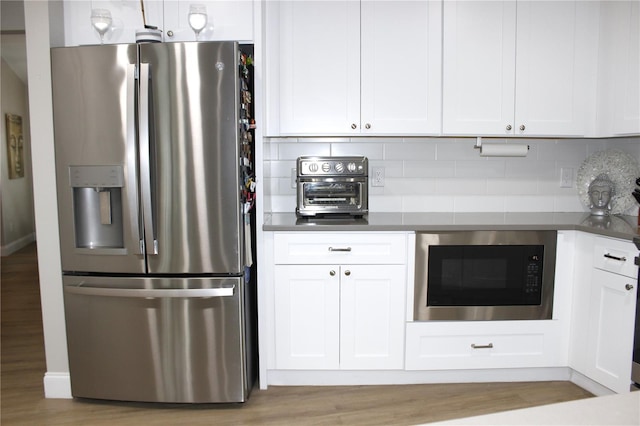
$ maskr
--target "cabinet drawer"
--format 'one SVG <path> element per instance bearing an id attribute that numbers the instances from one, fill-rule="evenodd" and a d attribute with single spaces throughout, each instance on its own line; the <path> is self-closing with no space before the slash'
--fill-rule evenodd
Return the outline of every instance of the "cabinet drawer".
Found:
<path id="1" fill-rule="evenodd" d="M 346 263 L 355 264 L 405 264 L 407 261 L 406 234 L 354 233 L 334 233 L 313 232 L 309 233 L 274 233 L 274 260 L 276 264 L 342 264 Z"/>
<path id="2" fill-rule="evenodd" d="M 532 367 L 553 366 L 560 365 L 562 357 L 562 346 L 559 342 L 559 336 L 553 324 L 545 325 L 540 322 L 528 326 L 516 323 L 502 322 L 495 327 L 478 324 L 432 324 L 415 322 L 407 325 L 407 343 L 406 370 L 474 369 Z"/>
<path id="3" fill-rule="evenodd" d="M 633 278 L 638 277 L 638 268 L 634 263 L 634 259 L 637 254 L 637 250 L 631 242 L 621 240 L 598 237 L 595 239 L 593 260 L 594 262 L 594 267 L 600 269 Z"/>

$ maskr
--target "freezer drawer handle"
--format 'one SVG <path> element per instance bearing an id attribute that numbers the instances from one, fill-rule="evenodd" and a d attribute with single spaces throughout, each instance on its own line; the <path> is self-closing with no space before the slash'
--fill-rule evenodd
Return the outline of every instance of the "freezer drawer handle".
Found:
<path id="1" fill-rule="evenodd" d="M 121 297 L 138 298 L 185 298 L 208 297 L 226 297 L 233 296 L 235 292 L 235 285 L 227 287 L 217 288 L 195 289 L 130 289 L 112 288 L 90 287 L 84 287 L 80 286 L 66 286 L 65 291 L 73 294 L 93 296 Z"/>

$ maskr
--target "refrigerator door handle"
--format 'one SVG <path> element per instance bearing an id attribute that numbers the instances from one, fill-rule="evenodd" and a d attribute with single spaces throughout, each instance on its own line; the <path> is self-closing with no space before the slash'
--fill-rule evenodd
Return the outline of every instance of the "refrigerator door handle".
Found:
<path id="1" fill-rule="evenodd" d="M 132 246 L 134 254 L 143 254 L 143 243 L 141 239 L 140 226 L 138 183 L 137 156 L 136 129 L 135 114 L 136 116 L 135 101 L 135 95 L 136 73 L 135 64 L 130 64 L 127 68 L 127 105 L 126 130 L 127 134 L 126 139 L 126 160 L 127 164 L 126 169 L 128 183 L 127 188 Z"/>
<path id="2" fill-rule="evenodd" d="M 147 255 L 158 255 L 158 243 L 153 232 L 155 228 L 152 208 L 151 187 L 151 154 L 150 145 L 151 143 L 149 130 L 151 118 L 149 114 L 149 98 L 150 68 L 148 63 L 140 63 L 139 82 L 139 117 L 140 157 L 142 205 L 144 224 L 144 238 Z"/>
<path id="3" fill-rule="evenodd" d="M 93 296 L 120 297 L 133 298 L 196 298 L 229 297 L 235 295 L 235 285 L 227 286 L 216 288 L 192 289 L 131 289 L 115 288 L 93 287 L 83 287 L 82 283 L 77 286 L 65 286 L 65 291 L 69 293 L 80 295 Z"/>

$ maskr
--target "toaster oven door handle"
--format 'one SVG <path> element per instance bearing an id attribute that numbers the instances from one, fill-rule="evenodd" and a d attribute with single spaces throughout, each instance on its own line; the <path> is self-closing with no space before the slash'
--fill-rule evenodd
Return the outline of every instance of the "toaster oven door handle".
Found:
<path id="1" fill-rule="evenodd" d="M 352 248 L 350 247 L 342 248 L 338 248 L 330 247 L 327 249 L 331 252 L 351 252 Z"/>

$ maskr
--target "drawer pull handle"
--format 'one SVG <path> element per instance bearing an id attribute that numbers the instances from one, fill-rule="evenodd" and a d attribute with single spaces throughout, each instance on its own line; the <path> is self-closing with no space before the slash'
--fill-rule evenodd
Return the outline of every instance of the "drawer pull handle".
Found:
<path id="1" fill-rule="evenodd" d="M 352 248 L 350 247 L 342 248 L 338 248 L 330 247 L 327 249 L 331 252 L 351 252 Z"/>
<path id="2" fill-rule="evenodd" d="M 619 261 L 626 262 L 626 257 L 620 257 L 614 256 L 608 253 L 607 253 L 603 255 L 605 256 L 603 257 Z"/>
<path id="3" fill-rule="evenodd" d="M 633 290 L 634 286 L 631 284 L 626 284 L 625 287 L 625 289 L 629 291 Z"/>
<path id="4" fill-rule="evenodd" d="M 493 343 L 490 343 L 486 345 L 481 345 L 471 344 L 471 347 L 474 349 L 488 349 L 493 348 Z"/>

